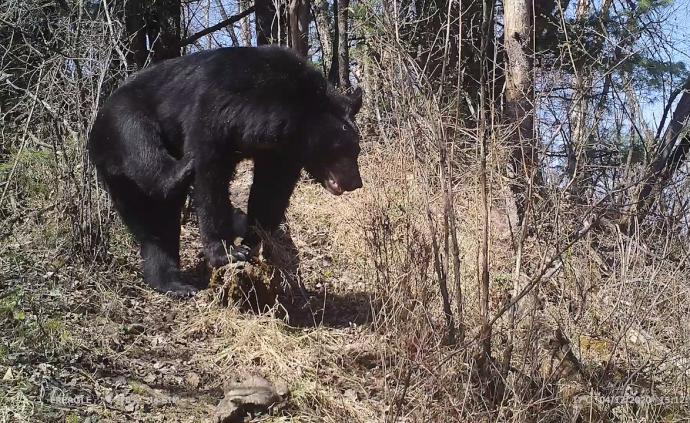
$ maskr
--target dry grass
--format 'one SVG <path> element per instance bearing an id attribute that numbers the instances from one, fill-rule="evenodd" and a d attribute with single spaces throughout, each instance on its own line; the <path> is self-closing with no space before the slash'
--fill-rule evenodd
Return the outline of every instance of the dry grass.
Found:
<path id="1" fill-rule="evenodd" d="M 210 291 L 190 301 L 175 301 L 148 290 L 139 279 L 133 243 L 118 230 L 113 237 L 111 265 L 86 265 L 73 259 L 56 234 L 51 237 L 45 228 L 54 225 L 60 234 L 57 211 L 26 219 L 1 246 L 3 282 L 1 371 L 12 376 L 1 383 L 0 414 L 3 420 L 59 419 L 95 415 L 104 420 L 197 421 L 208 416 L 222 395 L 223 384 L 252 373 L 287 382 L 292 394 L 286 406 L 260 421 L 489 421 L 568 420 L 579 414 L 581 421 L 603 419 L 680 421 L 688 415 L 683 390 L 687 388 L 689 295 L 684 261 L 663 260 L 667 251 L 609 231 L 582 241 L 564 255 L 562 269 L 538 287 L 541 304 L 533 334 L 517 335 L 502 318 L 495 325 L 494 355 L 499 358 L 510 335 L 517 339 L 512 369 L 504 373 L 498 367 L 490 379 L 479 379 L 471 341 L 478 327 L 476 261 L 478 225 L 472 169 L 458 176 L 455 199 L 461 251 L 465 344 L 447 345 L 437 282 L 432 271 L 431 225 L 439 225 L 442 203 L 431 169 L 410 162 L 404 146 L 367 145 L 362 165 L 366 188 L 343 197 L 333 198 L 317 185 L 302 182 L 295 194 L 287 221 L 298 256 L 284 262 L 298 265 L 285 271 L 286 278 L 294 278 L 272 311 L 259 315 L 220 305 Z M 513 256 L 510 235 L 500 197 L 496 196 L 491 217 L 492 314 L 506 302 Z M 604 398 L 626 390 L 654 398 L 671 398 L 672 405 L 607 404 Z M 201 265 L 196 229 L 189 223 L 182 237 L 186 267 L 193 270 Z M 529 260 L 536 260 L 550 248 L 533 238 Z M 82 395 L 85 404 L 64 402 Z M 293 251 L 284 238 L 275 245 Z M 494 395 L 499 384 L 505 390 L 502 398 Z M 450 290 L 456 308 L 456 286 Z"/>
<path id="2" fill-rule="evenodd" d="M 657 221 L 629 236 L 605 218 L 568 249 L 569 235 L 577 232 L 599 193 L 584 201 L 573 201 L 560 182 L 547 181 L 544 196 L 531 213 L 524 243 L 520 243 L 505 173 L 510 132 L 501 97 L 488 101 L 499 109 L 485 111 L 483 123 L 476 104 L 468 108 L 463 81 L 452 76 L 436 81 L 424 61 L 425 52 L 406 45 L 429 27 L 432 16 L 389 10 L 378 2 L 355 5 L 352 37 L 367 40 L 352 51 L 357 76 L 366 92 L 364 109 L 359 116 L 364 141 L 361 165 L 366 188 L 337 199 L 315 184 L 304 182 L 296 190 L 288 216 L 288 231 L 270 242 L 276 252 L 273 263 L 257 269 L 268 277 L 275 270 L 283 283 L 278 304 L 259 314 L 219 300 L 218 292 L 205 291 L 190 301 L 178 301 L 153 292 L 142 283 L 136 247 L 109 205 L 86 160 L 84 140 L 100 103 L 125 77 L 126 28 L 115 16 L 86 16 L 84 2 L 58 2 L 59 15 L 46 2 L 24 1 L 0 11 L 3 21 L 17 27 L 2 48 L 0 154 L 0 380 L 0 421 L 202 421 L 212 414 L 226 383 L 253 374 L 286 382 L 292 394 L 287 403 L 254 421 L 370 422 L 531 421 L 690 421 L 690 294 L 686 227 L 674 234 L 656 228 Z M 572 118 L 575 104 L 561 103 L 571 81 L 567 70 L 540 67 L 538 116 L 554 113 L 557 128 L 539 127 L 540 156 L 560 152 L 556 133 L 576 123 Z M 636 126 L 637 106 L 627 91 L 620 105 L 611 101 L 593 129 L 604 151 L 632 145 L 619 126 Z M 184 270 L 196 281 L 209 280 L 193 216 L 182 229 Z M 488 206 L 488 304 L 480 302 L 480 260 L 484 205 Z M 582 165 L 618 183 L 634 174 L 621 163 L 610 169 L 596 160 Z M 478 341 L 484 304 L 493 321 L 489 360 Z M 232 187 L 235 202 L 245 204 L 251 177 L 245 166 Z M 514 286 L 537 280 L 515 316 L 509 306 Z M 439 54 L 457 25 L 449 20 L 425 49 Z M 487 202 L 482 201 L 478 145 L 487 143 Z M 584 68 L 620 79 L 601 56 Z M 670 216 L 688 216 L 681 192 Z M 541 163 L 545 173 L 562 173 L 559 162 Z M 479 140 L 477 123 L 485 124 L 491 136 Z M 50 38 L 36 28 L 42 21 L 50 31 Z M 102 2 L 118 9 L 121 2 Z"/>
<path id="3" fill-rule="evenodd" d="M 488 374 L 479 370 L 476 340 L 480 326 L 477 259 L 481 229 L 477 172 L 472 148 L 453 152 L 451 176 L 444 179 L 434 145 L 452 136 L 437 129 L 450 123 L 431 98 L 402 92 L 395 107 L 417 111 L 390 123 L 363 116 L 365 140 L 361 166 L 366 188 L 342 197 L 329 196 L 319 185 L 303 182 L 296 191 L 288 214 L 288 233 L 272 241 L 277 269 L 285 282 L 278 304 L 261 315 L 220 304 L 215 293 L 207 292 L 190 301 L 175 301 L 152 292 L 141 281 L 135 246 L 90 179 L 64 185 L 54 177 L 69 166 L 40 147 L 18 152 L 6 203 L 9 217 L 0 228 L 0 340 L 0 373 L 9 377 L 0 383 L 0 415 L 2 420 L 60 420 L 98 415 L 102 420 L 197 421 L 206 417 L 222 396 L 224 384 L 252 373 L 286 381 L 293 394 L 285 407 L 259 419 L 270 421 L 545 421 L 650 420 L 681 421 L 688 416 L 686 393 L 690 358 L 687 253 L 677 238 L 662 232 L 628 237 L 604 224 L 558 257 L 558 268 L 534 288 L 538 306 L 532 315 L 512 323 L 508 313 L 494 323 L 492 351 L 494 366 Z M 510 299 L 516 255 L 514 229 L 505 199 L 506 186 L 499 171 L 505 154 L 498 145 L 491 147 L 489 232 L 490 314 L 495 315 Z M 555 202 L 535 216 L 534 232 L 526 239 L 520 278 L 530 279 L 579 222 L 577 209 Z M 456 330 L 465 337 L 449 344 L 435 257 L 449 258 L 442 235 L 449 232 L 447 199 L 451 197 L 459 261 L 446 260 L 445 276 Z M 183 264 L 193 279 L 208 279 L 193 218 L 182 229 Z M 235 205 L 244 206 L 252 174 L 245 165 L 232 187 Z M 92 244 L 109 246 L 107 255 L 82 250 Z M 91 192 L 90 203 L 73 206 L 79 192 Z M 627 393 L 637 395 L 617 404 L 609 400 Z M 501 361 L 510 345 L 513 353 L 509 366 Z M 72 155 L 79 156 L 80 146 L 68 145 Z M 89 239 L 89 226 L 102 229 Z"/>
<path id="4" fill-rule="evenodd" d="M 305 181 L 296 189 L 288 215 L 288 231 L 270 243 L 277 253 L 266 274 L 277 270 L 284 282 L 278 304 L 261 314 L 222 304 L 215 292 L 206 291 L 190 301 L 176 301 L 148 290 L 141 280 L 136 249 L 92 179 L 68 179 L 74 158 L 83 154 L 83 143 L 67 144 L 65 156 L 47 154 L 41 145 L 13 153 L 17 166 L 8 181 L 10 187 L 3 211 L 8 218 L 0 227 L 0 377 L 0 421 L 80 420 L 92 416 L 104 421 L 198 421 L 207 418 L 222 396 L 224 384 L 254 374 L 286 382 L 292 394 L 287 404 L 257 421 L 369 422 L 374 421 L 682 421 L 688 419 L 687 395 L 690 360 L 687 252 L 677 236 L 649 231 L 629 237 L 605 223 L 556 257 L 556 267 L 534 287 L 535 309 L 513 323 L 508 312 L 494 323 L 489 371 L 477 357 L 477 338 L 481 324 L 477 258 L 482 230 L 476 158 L 471 142 L 430 96 L 402 91 L 392 99 L 372 99 L 362 119 L 365 143 L 361 164 L 365 188 L 345 196 L 332 197 L 319 186 Z M 515 229 L 501 171 L 505 153 L 496 139 L 489 158 L 489 314 L 494 317 L 510 300 L 517 254 Z M 525 240 L 519 279 L 529 280 L 582 221 L 581 210 L 559 200 L 556 192 L 553 201 L 535 212 L 533 230 Z M 193 218 L 182 228 L 183 265 L 195 280 L 208 279 Z M 385 84 L 402 87 L 409 71 L 394 52 L 383 52 L 391 64 Z M 244 165 L 232 187 L 234 204 L 243 207 L 252 175 Z M 451 343 L 439 282 L 446 282 L 456 339 Z M 454 145 L 447 169 L 438 153 L 441 145 Z M 451 232 L 458 238 L 457 249 L 446 246 Z M 389 100 L 389 114 L 374 110 Z"/>

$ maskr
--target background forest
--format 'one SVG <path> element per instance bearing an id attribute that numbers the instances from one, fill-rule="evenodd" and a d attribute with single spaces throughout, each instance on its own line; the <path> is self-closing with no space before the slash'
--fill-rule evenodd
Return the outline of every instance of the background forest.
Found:
<path id="1" fill-rule="evenodd" d="M 0 421 L 198 421 L 210 417 L 228 382 L 256 374 L 286 383 L 290 394 L 283 404 L 253 418 L 257 421 L 369 422 L 374 421 L 687 421 L 690 417 L 690 233 L 690 71 L 690 4 L 685 0 L 312 0 L 0 0 Z M 216 47 L 286 45 L 310 59 L 341 90 L 362 86 L 366 103 L 358 118 L 362 136 L 363 189 L 337 199 L 306 181 L 295 191 L 284 236 L 274 242 L 295 254 L 274 267 L 285 283 L 277 305 L 260 314 L 223 304 L 212 288 L 185 302 L 152 292 L 142 283 L 135 247 L 97 181 L 85 152 L 86 138 L 99 106 L 129 75 L 157 61 Z M 183 263 L 188 272 L 205 274 L 192 206 L 183 218 Z M 233 184 L 233 202 L 242 208 L 252 171 L 249 165 Z"/>

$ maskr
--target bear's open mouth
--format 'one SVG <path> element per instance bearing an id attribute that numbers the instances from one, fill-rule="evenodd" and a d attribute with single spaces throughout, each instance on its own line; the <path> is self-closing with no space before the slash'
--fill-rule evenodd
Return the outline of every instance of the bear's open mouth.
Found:
<path id="1" fill-rule="evenodd" d="M 337 181 L 333 174 L 329 172 L 323 184 L 324 187 L 332 194 L 337 196 L 341 195 L 344 191 L 340 186 Z"/>

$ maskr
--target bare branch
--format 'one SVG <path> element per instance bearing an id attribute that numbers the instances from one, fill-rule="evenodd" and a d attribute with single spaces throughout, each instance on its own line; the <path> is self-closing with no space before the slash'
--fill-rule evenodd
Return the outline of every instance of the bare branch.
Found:
<path id="1" fill-rule="evenodd" d="M 214 25 L 185 38 L 180 41 L 180 46 L 182 47 L 193 43 L 197 40 L 204 36 L 221 29 L 238 21 L 244 18 L 254 12 L 255 7 L 253 6 L 236 15 L 234 15 Z"/>

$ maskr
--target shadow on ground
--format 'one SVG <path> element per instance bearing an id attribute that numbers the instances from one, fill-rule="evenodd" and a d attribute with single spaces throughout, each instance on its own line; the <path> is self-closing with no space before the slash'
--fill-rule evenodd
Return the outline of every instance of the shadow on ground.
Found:
<path id="1" fill-rule="evenodd" d="M 301 276 L 299 252 L 289 232 L 285 231 L 269 239 L 264 240 L 263 261 L 261 265 L 254 266 L 252 271 L 240 271 L 239 279 L 253 279 L 254 284 L 268 283 L 273 286 L 278 316 L 284 319 L 290 326 L 303 328 L 318 327 L 342 328 L 370 323 L 372 316 L 372 298 L 368 292 L 338 292 L 328 289 L 329 284 L 325 281 L 312 281 L 306 287 Z M 209 270 L 200 251 L 194 254 L 194 260 L 188 260 L 183 269 L 183 277 L 190 283 L 202 289 L 219 289 L 208 284 L 213 272 Z M 236 298 L 235 303 L 224 301 L 224 305 L 237 307 L 244 312 L 254 313 L 258 310 L 266 310 L 266 304 L 246 306 L 238 303 Z"/>
<path id="2" fill-rule="evenodd" d="M 266 240 L 269 262 L 281 271 L 283 282 L 277 296 L 279 305 L 284 313 L 284 317 L 289 326 L 300 327 L 323 327 L 340 328 L 370 323 L 372 317 L 373 303 L 370 293 L 364 292 L 334 292 L 328 290 L 326 281 L 311 283 L 315 286 L 305 286 L 300 273 L 300 263 L 299 252 L 288 229 L 270 240 Z"/>

